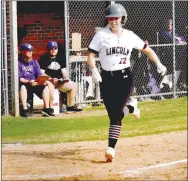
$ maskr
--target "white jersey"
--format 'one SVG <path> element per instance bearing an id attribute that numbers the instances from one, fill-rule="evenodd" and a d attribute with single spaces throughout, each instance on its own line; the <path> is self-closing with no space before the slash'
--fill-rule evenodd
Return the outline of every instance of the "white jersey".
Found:
<path id="1" fill-rule="evenodd" d="M 122 34 L 118 37 L 112 33 L 108 26 L 106 27 L 96 33 L 93 38 L 89 46 L 89 48 L 99 53 L 99 58 L 101 65 L 102 69 L 108 71 L 122 70 L 122 69 L 130 67 L 130 60 L 131 52 L 133 48 L 139 50 L 143 49 L 145 44 L 145 42 L 141 39 L 134 33 L 131 31 L 124 29 L 123 30 Z"/>

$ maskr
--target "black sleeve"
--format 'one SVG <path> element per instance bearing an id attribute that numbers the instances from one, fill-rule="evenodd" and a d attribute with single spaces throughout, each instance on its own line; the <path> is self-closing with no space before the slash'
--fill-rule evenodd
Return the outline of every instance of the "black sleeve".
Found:
<path id="1" fill-rule="evenodd" d="M 88 52 L 89 51 L 97 55 L 99 52 L 97 52 L 97 51 L 90 48 L 88 48 Z"/>
<path id="2" fill-rule="evenodd" d="M 62 54 L 58 54 L 58 63 L 60 64 L 61 68 L 62 70 L 62 68 L 66 68 L 66 56 L 61 53 Z"/>
<path id="3" fill-rule="evenodd" d="M 58 43 L 58 52 L 57 59 L 59 60 L 57 60 L 61 67 L 61 69 L 64 68 L 66 68 L 66 56 L 65 45 L 60 43 Z"/>
<path id="4" fill-rule="evenodd" d="M 49 64 L 49 56 L 48 58 L 47 54 L 43 54 L 45 55 L 42 55 L 38 61 L 39 64 L 41 69 L 42 69 L 46 70 Z"/>

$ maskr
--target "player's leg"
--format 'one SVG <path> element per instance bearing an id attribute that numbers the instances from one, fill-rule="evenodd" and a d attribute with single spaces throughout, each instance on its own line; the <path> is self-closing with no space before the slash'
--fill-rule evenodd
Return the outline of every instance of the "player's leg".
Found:
<path id="1" fill-rule="evenodd" d="M 51 107 L 50 104 L 50 93 L 49 88 L 46 84 L 46 86 L 38 85 L 36 86 L 34 86 L 33 89 L 34 93 L 41 99 L 43 100 L 44 104 L 44 108 L 42 109 L 42 113 L 47 116 L 55 116 L 54 113 L 53 104 Z"/>
<path id="2" fill-rule="evenodd" d="M 49 107 L 53 108 L 51 107 L 53 107 L 53 103 L 55 98 L 54 94 L 55 96 L 54 91 L 55 89 L 53 84 L 49 81 L 46 81 L 47 87 L 48 85 L 49 94 L 50 98 L 49 96 Z"/>
<path id="3" fill-rule="evenodd" d="M 22 84 L 20 84 L 19 95 L 20 102 L 22 106 L 22 110 L 20 110 L 22 114 L 20 114 L 24 117 L 28 117 L 29 115 L 29 111 L 27 105 L 27 97 L 28 97 L 26 85 Z"/>
<path id="4" fill-rule="evenodd" d="M 27 109 L 27 90 L 25 85 L 21 85 L 20 88 L 19 95 L 20 101 L 22 105 L 23 109 Z"/>
<path id="5" fill-rule="evenodd" d="M 107 80 L 103 79 L 103 80 L 100 87 L 101 89 L 101 95 L 103 99 L 110 121 L 109 131 L 108 140 L 108 147 L 105 153 L 105 157 L 107 162 L 111 162 L 113 159 L 115 155 L 115 147 L 119 138 L 121 131 L 121 120 L 122 120 L 124 115 L 122 111 L 121 112 L 120 102 L 119 104 L 120 97 L 117 85 L 118 86 L 120 87 L 115 80 L 111 79 Z"/>
<path id="6" fill-rule="evenodd" d="M 127 99 L 126 102 L 126 103 L 124 107 L 123 108 L 124 116 L 128 115 L 129 113 L 132 114 L 138 119 L 140 118 L 140 109 L 138 107 L 138 103 L 137 99 L 133 98 L 134 97 L 129 97 L 128 101 Z M 130 95 L 131 95 L 133 91 L 134 84 L 133 83 L 132 74 L 131 72 L 129 78 L 130 80 L 128 81 L 132 82 L 131 85 L 129 85 L 131 88 L 130 92 L 129 90 L 127 90 L 125 91 L 130 93 Z"/>
<path id="7" fill-rule="evenodd" d="M 131 97 L 127 103 L 127 104 L 124 108 L 124 114 L 125 116 L 129 113 L 134 115 L 136 118 L 137 119 L 141 118 L 140 117 L 140 109 L 138 107 L 138 103 L 137 99 Z"/>
<path id="8" fill-rule="evenodd" d="M 68 93 L 67 94 L 67 100 L 68 98 L 67 107 L 67 113 L 76 112 L 82 111 L 82 109 L 77 108 L 75 105 L 76 98 L 77 92 L 77 84 L 74 82 L 69 80 L 69 82 L 64 83 L 59 89 L 60 91 Z"/>
<path id="9" fill-rule="evenodd" d="M 101 89 L 101 94 L 108 113 L 108 115 L 110 119 L 109 136 L 108 143 L 108 148 L 106 152 L 105 153 L 106 161 L 110 163 L 113 159 L 115 155 L 115 147 L 120 135 L 121 131 L 121 126 L 122 120 L 124 116 L 124 112 L 123 109 L 132 92 L 132 75 L 131 75 L 127 77 L 123 74 L 119 76 L 121 77 L 111 77 L 111 79 L 107 78 L 103 75 L 103 80 L 100 87 Z M 123 78 L 124 76 L 128 78 L 125 79 Z"/>
<path id="10" fill-rule="evenodd" d="M 113 94 L 113 82 L 111 82 L 111 77 L 109 77 L 109 78 L 102 74 L 102 80 L 103 80 L 100 84 L 100 86 L 101 96 L 104 102 L 104 104 L 108 113 L 108 114 L 110 121 L 108 140 L 108 147 L 105 153 L 105 156 L 106 162 L 111 162 L 113 159 L 115 155 L 115 149 L 114 149 L 120 134 L 121 130 L 121 125 L 118 125 L 116 120 L 114 124 L 113 117 L 113 112 L 116 110 L 113 110 L 113 103 L 115 95 L 115 91 Z"/>

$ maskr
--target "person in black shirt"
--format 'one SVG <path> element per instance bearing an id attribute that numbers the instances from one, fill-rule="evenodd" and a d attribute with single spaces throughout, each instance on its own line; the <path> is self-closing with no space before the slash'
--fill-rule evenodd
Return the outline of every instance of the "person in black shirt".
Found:
<path id="1" fill-rule="evenodd" d="M 41 69 L 41 71 L 51 77 L 51 82 L 55 85 L 57 85 L 58 82 L 62 82 L 64 83 L 59 85 L 61 86 L 55 86 L 62 92 L 66 92 L 67 94 L 68 101 L 67 104 L 67 112 L 75 112 L 82 111 L 82 109 L 78 109 L 75 105 L 75 101 L 77 92 L 77 84 L 69 79 L 69 76 L 66 70 L 66 62 L 62 53 L 60 52 L 58 52 L 59 47 L 57 42 L 55 41 L 49 41 L 47 45 L 47 53 L 43 54 L 40 58 L 38 62 L 39 62 Z"/>

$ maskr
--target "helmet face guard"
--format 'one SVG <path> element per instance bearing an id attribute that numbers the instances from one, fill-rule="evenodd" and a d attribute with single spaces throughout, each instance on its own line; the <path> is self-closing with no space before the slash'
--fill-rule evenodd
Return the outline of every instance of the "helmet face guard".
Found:
<path id="1" fill-rule="evenodd" d="M 124 25 L 125 25 L 125 24 L 127 21 L 127 13 L 125 9 L 122 5 L 118 4 L 113 4 L 109 6 L 108 5 L 108 9 L 107 7 L 105 18 L 114 17 L 122 17 L 122 19 L 121 24 Z"/>

